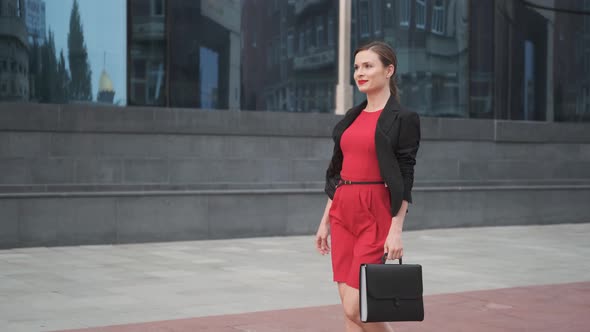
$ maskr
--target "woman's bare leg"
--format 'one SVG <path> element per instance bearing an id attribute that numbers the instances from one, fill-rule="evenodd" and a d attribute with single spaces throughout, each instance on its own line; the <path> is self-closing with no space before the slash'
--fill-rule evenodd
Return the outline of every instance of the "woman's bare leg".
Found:
<path id="1" fill-rule="evenodd" d="M 339 289 L 342 289 L 341 294 L 341 298 L 344 294 L 342 301 L 345 315 L 347 322 L 352 322 L 356 326 L 362 328 L 359 330 L 351 330 L 349 331 L 378 332 L 393 332 L 393 330 L 389 324 L 380 322 L 378 323 L 363 323 L 360 321 L 359 304 L 359 291 L 356 289 L 345 284 L 339 284 Z"/>
<path id="2" fill-rule="evenodd" d="M 361 326 L 360 325 L 360 320 L 358 323 L 354 321 L 349 319 L 345 311 L 344 310 L 345 330 L 347 332 L 364 332 Z M 338 283 L 338 289 L 341 300 L 344 308 L 344 302 L 346 297 L 345 292 L 346 292 L 346 288 L 351 288 L 344 283 Z"/>

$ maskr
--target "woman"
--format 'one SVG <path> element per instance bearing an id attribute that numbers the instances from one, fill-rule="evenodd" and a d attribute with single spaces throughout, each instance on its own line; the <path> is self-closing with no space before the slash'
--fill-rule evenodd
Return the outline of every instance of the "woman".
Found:
<path id="1" fill-rule="evenodd" d="M 334 126 L 333 137 L 335 144 L 332 159 L 327 171 L 325 191 L 329 198 L 316 235 L 316 249 L 323 255 L 331 253 L 334 280 L 337 284 L 344 311 L 346 331 L 393 331 L 387 323 L 361 323 L 359 312 L 359 271 L 361 263 L 379 263 L 385 252 L 388 259 L 397 259 L 403 256 L 402 231 L 404 221 L 411 198 L 415 160 L 420 140 L 420 124 L 418 115 L 400 106 L 395 78 L 397 63 L 396 55 L 388 45 L 382 42 L 373 42 L 355 50 L 354 77 L 358 90 L 366 94 L 366 101 L 348 111 L 342 120 Z M 331 232 L 330 245 L 327 239 Z"/>

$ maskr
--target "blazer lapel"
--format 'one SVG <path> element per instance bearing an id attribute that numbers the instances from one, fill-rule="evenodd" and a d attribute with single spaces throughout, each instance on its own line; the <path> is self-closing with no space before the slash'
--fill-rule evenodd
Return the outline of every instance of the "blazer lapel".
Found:
<path id="1" fill-rule="evenodd" d="M 393 95 L 391 95 L 382 112 L 379 117 L 377 124 L 377 128 L 381 130 L 386 134 L 392 126 L 396 118 L 398 113 L 401 109 L 401 105 L 397 101 Z"/>

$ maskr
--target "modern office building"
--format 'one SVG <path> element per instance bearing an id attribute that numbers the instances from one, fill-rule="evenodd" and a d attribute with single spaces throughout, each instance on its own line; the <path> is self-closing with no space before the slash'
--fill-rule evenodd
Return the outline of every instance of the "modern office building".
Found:
<path id="1" fill-rule="evenodd" d="M 114 85 L 124 87 L 125 105 L 302 112 L 334 112 L 338 74 L 340 22 L 340 0 L 226 0 L 222 1 L 154 0 L 130 0 L 125 3 L 126 15 L 122 25 L 113 24 L 107 32 L 91 15 L 98 10 L 105 19 L 114 14 L 119 3 L 106 2 L 99 7 L 91 1 L 80 3 L 81 20 L 95 83 L 101 73 L 100 54 L 111 48 L 110 62 L 126 70 L 114 78 Z M 402 102 L 425 116 L 550 121 L 584 121 L 588 120 L 589 30 L 588 0 L 541 1 L 475 0 L 347 0 L 352 10 L 344 19 L 350 25 L 350 55 L 361 44 L 374 40 L 382 40 L 393 46 L 398 56 L 397 78 Z M 54 48 L 56 64 L 61 50 L 68 54 L 66 25 L 69 21 L 72 0 L 60 2 L 2 0 L 2 55 L 0 66 L 4 77 L 0 90 L 3 100 L 60 100 L 64 98 L 41 98 L 29 93 L 29 82 L 36 86 L 44 77 L 26 78 L 45 75 L 40 70 L 28 71 L 30 47 L 34 38 L 39 46 L 46 40 L 47 26 L 55 31 L 55 43 L 64 42 Z M 358 102 L 364 97 L 354 89 L 353 95 L 346 97 Z M 104 34 L 112 36 L 112 42 L 104 41 Z"/>
<path id="2" fill-rule="evenodd" d="M 29 55 L 25 5 L 24 0 L 0 0 L 0 100 L 11 101 L 27 101 L 29 97 Z"/>
<path id="3" fill-rule="evenodd" d="M 350 105 L 364 100 L 352 78 L 355 48 L 372 40 L 390 43 L 398 55 L 397 80 L 402 104 L 420 113 L 422 138 L 416 166 L 413 201 L 404 229 L 587 222 L 590 217 L 590 5 L 590 0 L 56 0 L 0 0 L 0 247 L 205 239 L 314 233 L 325 206 L 324 177 L 333 146 L 331 129 Z"/>

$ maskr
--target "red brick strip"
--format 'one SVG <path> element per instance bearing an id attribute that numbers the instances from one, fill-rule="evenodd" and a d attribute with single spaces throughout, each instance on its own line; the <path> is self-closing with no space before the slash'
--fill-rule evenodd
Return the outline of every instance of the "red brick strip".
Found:
<path id="1" fill-rule="evenodd" d="M 425 322 L 392 323 L 396 332 L 514 332 L 528 331 L 543 332 L 590 332 L 590 282 L 577 283 L 535 286 L 435 295 L 425 297 Z M 298 332 L 302 331 L 325 332 L 342 331 L 343 322 L 340 307 L 336 305 L 260 312 L 184 319 L 73 330 L 66 332 L 173 332 L 204 331 L 227 332 L 247 331 L 252 332 Z"/>

